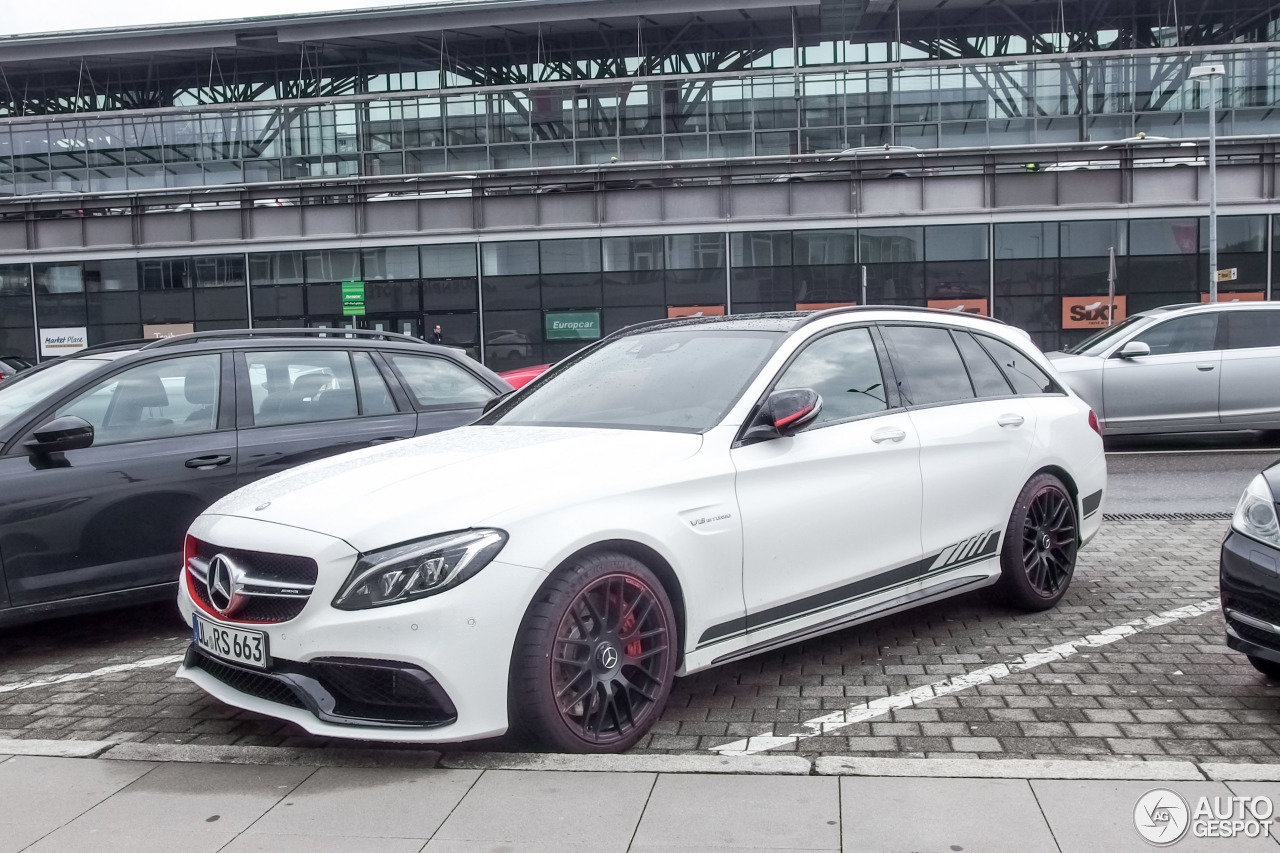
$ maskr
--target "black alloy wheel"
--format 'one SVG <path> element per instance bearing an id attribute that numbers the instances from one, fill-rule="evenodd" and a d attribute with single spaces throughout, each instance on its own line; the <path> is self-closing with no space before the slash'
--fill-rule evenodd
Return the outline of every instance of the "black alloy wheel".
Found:
<path id="1" fill-rule="evenodd" d="M 644 565 L 626 555 L 608 553 L 589 557 L 550 577 L 525 619 L 515 661 L 520 673 L 513 680 L 512 708 L 537 738 L 558 749 L 575 752 L 620 752 L 632 746 L 645 734 L 664 708 L 674 676 L 677 642 L 674 615 L 661 583 Z"/>
<path id="2" fill-rule="evenodd" d="M 1010 603 L 1023 609 L 1037 611 L 1053 607 L 1063 597 L 1073 577 L 1079 543 L 1079 530 L 1074 499 L 1059 479 L 1043 472 L 1029 480 L 1019 495 L 1009 521 L 1001 554 L 1002 575 L 997 588 Z"/>

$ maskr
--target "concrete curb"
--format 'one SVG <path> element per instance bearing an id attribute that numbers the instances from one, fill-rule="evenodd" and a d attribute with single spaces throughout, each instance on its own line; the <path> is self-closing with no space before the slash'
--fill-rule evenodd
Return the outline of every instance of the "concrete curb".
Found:
<path id="1" fill-rule="evenodd" d="M 15 739 L 0 739 L 0 754 L 13 756 L 17 755 L 26 756 L 79 758 L 97 758 L 116 745 L 116 741 L 59 740 Z"/>
<path id="2" fill-rule="evenodd" d="M 1172 761 L 1123 761 L 987 759 L 899 759 L 822 757 L 813 762 L 815 775 L 975 778 L 1049 779 L 1118 780 L 1203 781 L 1206 775 L 1193 763 Z M 1271 771 L 1280 777 L 1280 766 Z"/>
<path id="3" fill-rule="evenodd" d="M 1273 782 L 1280 781 L 1280 765 L 1265 764 L 1204 763 L 1199 766 L 1209 779 L 1222 782 L 1240 781 Z"/>
<path id="4" fill-rule="evenodd" d="M 105 751 L 100 758 L 114 760 L 295 766 L 432 769 L 438 766 L 442 754 L 433 750 L 381 749 L 320 749 L 249 746 L 210 746 L 158 744 L 121 743 Z"/>
<path id="5" fill-rule="evenodd" d="M 443 757 L 439 766 L 458 769 L 493 770 L 540 770 L 547 771 L 694 774 L 771 775 L 811 775 L 810 760 L 797 756 L 767 756 L 731 757 L 700 755 L 592 755 L 523 753 L 455 753 Z"/>

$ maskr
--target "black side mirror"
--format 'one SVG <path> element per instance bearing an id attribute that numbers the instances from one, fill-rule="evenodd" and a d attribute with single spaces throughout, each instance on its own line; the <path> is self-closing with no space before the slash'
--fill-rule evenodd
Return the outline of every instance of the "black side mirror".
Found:
<path id="1" fill-rule="evenodd" d="M 45 454 L 86 448 L 92 445 L 94 440 L 94 427 L 82 418 L 68 415 L 56 418 L 33 431 L 34 440 L 25 443 L 26 447 L 36 453 Z"/>
<path id="2" fill-rule="evenodd" d="M 482 415 L 487 414 L 493 409 L 512 395 L 515 391 L 509 391 L 493 397 L 485 404 L 482 411 Z"/>
<path id="3" fill-rule="evenodd" d="M 744 436 L 746 441 L 757 441 L 792 435 L 813 421 L 821 411 L 822 400 L 818 392 L 808 388 L 776 390 L 767 399 Z"/>

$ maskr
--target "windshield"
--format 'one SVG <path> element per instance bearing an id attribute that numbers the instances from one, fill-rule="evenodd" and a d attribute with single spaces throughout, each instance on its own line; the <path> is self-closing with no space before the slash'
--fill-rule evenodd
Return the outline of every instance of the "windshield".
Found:
<path id="1" fill-rule="evenodd" d="M 1135 315 L 1114 326 L 1103 330 L 1089 337 L 1077 344 L 1064 350 L 1067 354 L 1084 355 L 1098 355 L 1122 334 L 1133 330 L 1137 326 L 1151 319 L 1148 315 Z"/>
<path id="2" fill-rule="evenodd" d="M 0 385 L 0 433 L 30 409 L 45 402 L 47 398 L 102 366 L 105 360 L 91 359 L 75 359 L 52 364 L 47 367 L 18 375 Z"/>
<path id="3" fill-rule="evenodd" d="M 780 332 L 718 329 L 713 325 L 700 325 L 625 336 L 603 346 L 546 378 L 532 393 L 489 422 L 511 425 L 598 427 L 649 429 L 702 433 L 721 420 L 783 336 Z"/>

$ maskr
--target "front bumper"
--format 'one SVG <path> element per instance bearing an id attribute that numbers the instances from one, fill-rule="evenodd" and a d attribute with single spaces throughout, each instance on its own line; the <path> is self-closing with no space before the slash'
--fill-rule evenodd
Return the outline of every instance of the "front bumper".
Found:
<path id="1" fill-rule="evenodd" d="M 271 663 L 266 671 L 253 670 L 192 648 L 177 673 L 227 704 L 292 722 L 314 735 L 388 742 L 423 743 L 451 742 L 497 736 L 508 729 L 508 681 L 511 655 L 523 614 L 546 575 L 542 571 L 495 561 L 455 589 L 417 601 L 360 611 L 339 611 L 330 605 L 358 556 L 346 542 L 322 534 L 250 519 L 202 515 L 191 529 L 192 536 L 217 545 L 314 558 L 319 568 L 315 588 L 299 614 L 293 619 L 273 624 L 246 624 L 218 617 L 194 601 L 184 578 L 177 601 L 188 625 L 194 611 L 209 620 L 266 633 Z"/>
<path id="2" fill-rule="evenodd" d="M 1251 657 L 1257 657 L 1280 664 L 1280 550 L 1252 539 L 1232 530 L 1222 542 L 1220 560 L 1220 586 L 1228 646 Z"/>

